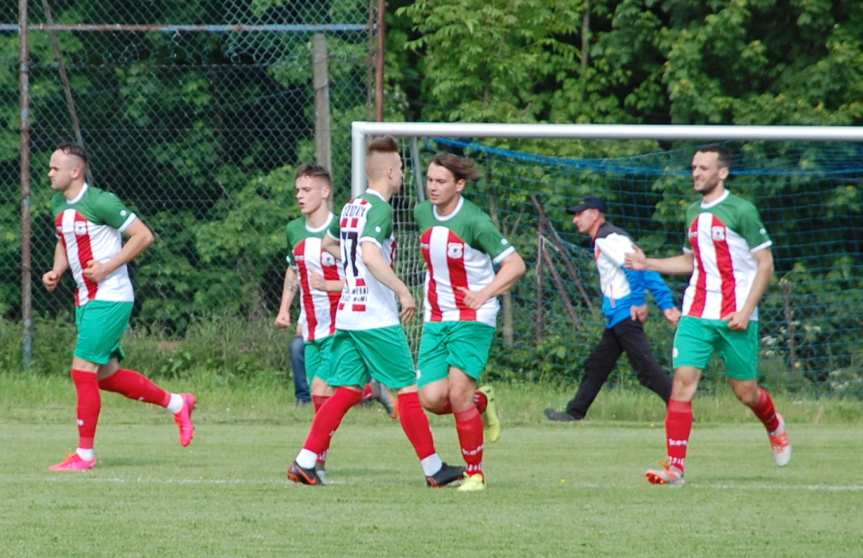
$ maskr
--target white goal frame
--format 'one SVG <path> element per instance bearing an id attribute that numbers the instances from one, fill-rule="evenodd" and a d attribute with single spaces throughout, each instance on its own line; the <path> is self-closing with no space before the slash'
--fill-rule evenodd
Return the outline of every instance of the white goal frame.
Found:
<path id="1" fill-rule="evenodd" d="M 370 136 L 390 135 L 396 137 L 464 137 L 485 138 L 494 137 L 517 138 L 614 139 L 694 140 L 699 141 L 759 140 L 764 141 L 842 141 L 863 142 L 863 127 L 847 126 L 715 126 L 693 125 L 608 125 L 586 124 L 512 124 L 490 123 L 399 123 L 354 121 L 352 125 L 352 152 L 351 193 L 354 198 L 366 190 L 365 161 L 366 140 Z"/>

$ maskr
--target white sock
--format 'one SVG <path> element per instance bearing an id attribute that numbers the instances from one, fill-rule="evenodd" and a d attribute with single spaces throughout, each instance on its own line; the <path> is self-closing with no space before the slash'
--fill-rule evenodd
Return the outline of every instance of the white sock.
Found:
<path id="1" fill-rule="evenodd" d="M 427 476 L 431 476 L 438 472 L 442 468 L 443 464 L 441 459 L 437 453 L 433 453 L 433 454 L 421 460 L 421 464 L 423 472 Z"/>
<path id="2" fill-rule="evenodd" d="M 82 459 L 87 461 L 91 461 L 95 458 L 95 454 L 93 449 L 76 448 L 77 455 Z"/>
<path id="3" fill-rule="evenodd" d="M 296 461 L 299 466 L 305 469 L 310 469 L 314 467 L 317 460 L 317 454 L 307 449 L 303 448 L 296 457 Z"/>
<path id="4" fill-rule="evenodd" d="M 175 414 L 179 412 L 183 409 L 184 403 L 183 397 L 180 395 L 175 393 L 171 393 L 170 397 L 170 401 L 166 407 L 166 409 Z"/>

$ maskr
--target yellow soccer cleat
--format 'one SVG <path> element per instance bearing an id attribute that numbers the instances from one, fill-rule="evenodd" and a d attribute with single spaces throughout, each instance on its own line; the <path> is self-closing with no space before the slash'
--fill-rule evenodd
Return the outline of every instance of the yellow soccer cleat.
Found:
<path id="1" fill-rule="evenodd" d="M 485 427 L 484 434 L 486 440 L 493 443 L 497 441 L 500 437 L 502 429 L 502 425 L 499 416 L 495 400 L 494 390 L 489 384 L 478 388 L 477 390 L 485 395 L 487 402 L 486 408 L 482 415 Z"/>
<path id="2" fill-rule="evenodd" d="M 481 491 L 486 489 L 486 481 L 483 473 L 479 473 L 472 475 L 465 474 L 465 479 L 456 490 L 464 492 Z"/>

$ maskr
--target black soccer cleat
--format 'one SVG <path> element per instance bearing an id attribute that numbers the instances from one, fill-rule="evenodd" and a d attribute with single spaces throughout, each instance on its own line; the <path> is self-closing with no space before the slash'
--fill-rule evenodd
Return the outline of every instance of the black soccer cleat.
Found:
<path id="1" fill-rule="evenodd" d="M 552 408 L 546 408 L 544 411 L 545 417 L 552 421 L 563 421 L 565 422 L 582 420 L 583 417 L 577 417 L 572 415 L 565 411 L 558 411 Z"/>
<path id="2" fill-rule="evenodd" d="M 293 482 L 313 486 L 321 486 L 325 483 L 318 474 L 315 468 L 309 468 L 307 469 L 299 466 L 295 460 L 288 469 L 287 474 L 287 478 Z"/>
<path id="3" fill-rule="evenodd" d="M 442 466 L 434 475 L 426 476 L 426 483 L 428 487 L 437 488 L 445 486 L 451 483 L 462 479 L 465 471 L 464 467 L 450 466 L 443 462 Z"/>

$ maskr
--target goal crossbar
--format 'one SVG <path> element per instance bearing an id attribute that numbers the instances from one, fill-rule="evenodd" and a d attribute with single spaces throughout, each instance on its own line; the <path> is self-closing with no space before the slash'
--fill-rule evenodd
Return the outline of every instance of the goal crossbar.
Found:
<path id="1" fill-rule="evenodd" d="M 361 195 L 365 190 L 365 153 L 366 139 L 370 136 L 389 135 L 397 137 L 480 137 L 528 138 L 609 139 L 649 139 L 673 141 L 732 141 L 842 141 L 863 142 L 863 127 L 849 126 L 715 126 L 693 125 L 619 125 L 597 124 L 514 124 L 492 123 L 399 123 L 354 121 L 352 125 L 352 175 L 351 188 L 352 196 Z"/>

